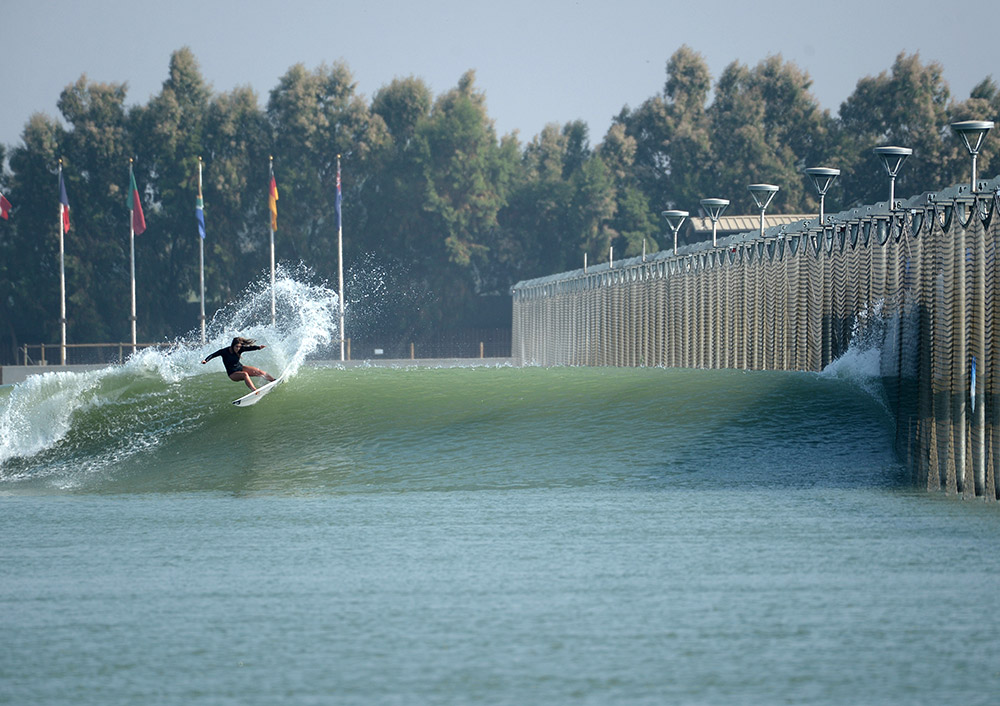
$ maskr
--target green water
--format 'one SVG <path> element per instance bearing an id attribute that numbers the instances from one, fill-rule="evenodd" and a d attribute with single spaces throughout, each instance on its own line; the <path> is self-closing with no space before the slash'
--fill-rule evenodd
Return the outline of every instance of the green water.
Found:
<path id="1" fill-rule="evenodd" d="M 874 385 L 858 376 L 647 369 L 495 368 L 406 369 L 303 367 L 261 404 L 242 410 L 229 405 L 239 386 L 198 365 L 198 350 L 153 364 L 40 380 L 0 392 L 0 704 L 556 704 L 993 703 L 1000 683 L 1000 620 L 997 616 L 1000 518 L 995 505 L 915 490 L 891 452 L 893 427 Z M 265 365 L 282 368 L 279 349 Z"/>

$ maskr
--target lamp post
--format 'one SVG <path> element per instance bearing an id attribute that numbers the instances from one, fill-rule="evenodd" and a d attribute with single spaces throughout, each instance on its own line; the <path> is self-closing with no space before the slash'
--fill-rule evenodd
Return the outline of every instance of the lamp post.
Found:
<path id="1" fill-rule="evenodd" d="M 718 198 L 707 198 L 700 201 L 702 206 L 708 214 L 712 221 L 713 225 L 713 247 L 717 247 L 717 227 L 718 221 L 722 214 L 730 204 L 729 200 Z"/>
<path id="2" fill-rule="evenodd" d="M 894 194 L 895 180 L 899 170 L 906 158 L 912 154 L 912 149 L 903 147 L 893 146 L 882 146 L 874 148 L 874 153 L 879 156 L 886 170 L 890 177 L 890 190 L 889 205 L 890 211 L 895 211 Z"/>
<path id="3" fill-rule="evenodd" d="M 972 157 L 971 181 L 970 190 L 973 195 L 976 191 L 977 171 L 977 158 L 984 138 L 987 132 L 994 127 L 994 121 L 982 121 L 971 120 L 951 123 L 951 128 L 961 136 Z"/>
<path id="4" fill-rule="evenodd" d="M 673 253 L 676 257 L 678 248 L 678 232 L 684 221 L 689 215 L 688 211 L 674 210 L 665 210 L 660 213 L 667 219 L 668 225 L 672 230 L 674 242 L 673 249 Z"/>
<path id="5" fill-rule="evenodd" d="M 747 187 L 760 211 L 760 237 L 764 238 L 764 215 L 767 207 L 779 189 L 778 186 L 770 184 L 752 184 Z"/>
<path id="6" fill-rule="evenodd" d="M 819 225 L 822 227 L 825 221 L 825 197 L 828 190 L 836 179 L 841 174 L 839 169 L 824 167 L 813 167 L 805 169 L 805 173 L 809 175 L 820 196 Z"/>

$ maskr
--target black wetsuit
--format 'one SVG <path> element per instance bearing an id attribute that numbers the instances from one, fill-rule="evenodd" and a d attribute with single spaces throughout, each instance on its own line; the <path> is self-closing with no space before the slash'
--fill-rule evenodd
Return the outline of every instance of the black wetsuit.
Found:
<path id="1" fill-rule="evenodd" d="M 240 352 L 234 353 L 231 346 L 220 349 L 205 358 L 206 362 L 217 356 L 221 357 L 228 375 L 241 371 L 244 368 L 239 358 L 243 352 L 250 351 L 259 350 L 263 347 L 250 345 L 241 347 Z"/>

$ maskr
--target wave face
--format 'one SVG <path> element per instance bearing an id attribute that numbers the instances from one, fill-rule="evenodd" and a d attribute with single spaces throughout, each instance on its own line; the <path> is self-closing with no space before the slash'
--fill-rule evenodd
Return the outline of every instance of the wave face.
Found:
<path id="1" fill-rule="evenodd" d="M 224 434 L 227 401 L 247 391 L 226 378 L 217 359 L 202 367 L 199 362 L 208 354 L 228 344 L 236 334 L 255 339 L 267 349 L 246 354 L 243 361 L 276 373 L 284 371 L 294 379 L 307 357 L 323 351 L 336 339 L 337 296 L 322 284 L 310 282 L 308 272 L 280 269 L 275 285 L 276 322 L 272 325 L 270 282 L 259 281 L 237 301 L 218 311 L 207 327 L 207 344 L 195 345 L 178 341 L 169 349 L 144 349 L 123 364 L 86 372 L 59 372 L 32 376 L 19 385 L 0 387 L 0 489 L 23 486 L 54 489 L 102 488 L 107 481 L 113 484 L 176 444 L 191 445 L 202 430 Z"/>
<path id="2" fill-rule="evenodd" d="M 336 296 L 320 284 L 302 283 L 301 276 L 285 274 L 277 281 L 278 322 L 270 325 L 270 287 L 261 284 L 214 317 L 207 345 L 141 351 L 125 364 L 89 372 L 44 374 L 0 391 L 0 492 L 141 493 L 207 491 L 234 493 L 362 493 L 384 491 L 565 487 L 607 484 L 721 487 L 744 484 L 801 487 L 879 485 L 898 481 L 899 469 L 892 453 L 892 422 L 872 384 L 865 357 L 849 357 L 822 374 L 622 368 L 389 368 L 306 363 L 307 358 L 329 357 L 336 337 Z M 237 335 L 253 337 L 268 348 L 245 355 L 244 360 L 275 374 L 286 369 L 289 380 L 255 407 L 240 409 L 229 404 L 246 389 L 226 378 L 217 359 L 202 367 L 199 360 Z"/>

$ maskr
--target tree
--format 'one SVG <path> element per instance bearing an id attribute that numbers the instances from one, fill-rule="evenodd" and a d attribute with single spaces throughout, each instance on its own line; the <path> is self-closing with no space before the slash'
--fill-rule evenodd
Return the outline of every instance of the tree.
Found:
<path id="1" fill-rule="evenodd" d="M 0 222 L 0 304 L 6 324 L 0 332 L 5 358 L 15 360 L 17 347 L 24 341 L 58 340 L 58 228 L 57 214 L 58 194 L 55 173 L 63 130 L 55 121 L 41 114 L 35 114 L 29 120 L 22 134 L 22 144 L 10 151 L 11 175 L 5 179 L 4 193 L 16 208 L 10 220 Z"/>
<path id="2" fill-rule="evenodd" d="M 64 157 L 64 174 L 71 206 L 72 231 L 66 236 L 66 256 L 68 339 L 78 342 L 128 340 L 130 306 L 129 301 L 128 214 L 127 208 L 128 158 L 134 154 L 132 124 L 125 106 L 127 85 L 123 83 L 92 83 L 82 76 L 77 82 L 67 87 L 60 96 L 58 107 L 69 128 L 61 136 L 58 153 L 51 158 Z M 58 195 L 50 191 L 53 208 Z M 57 233 L 54 222 L 49 232 L 55 237 Z M 58 325 L 57 315 L 49 319 Z"/>
<path id="3" fill-rule="evenodd" d="M 613 243 L 628 257 L 641 254 L 644 247 L 647 252 L 655 252 L 658 248 L 655 238 L 661 231 L 661 225 L 657 220 L 648 198 L 642 191 L 634 175 L 636 140 L 625 132 L 624 124 L 619 123 L 612 125 L 597 152 L 609 170 L 613 182 L 616 199 L 614 214 L 608 224 Z"/>
<path id="4" fill-rule="evenodd" d="M 770 182 L 782 187 L 775 202 L 777 210 L 792 213 L 812 212 L 817 202 L 802 169 L 821 161 L 827 124 L 826 115 L 821 111 L 809 90 L 811 82 L 808 76 L 793 64 L 784 62 L 780 55 L 767 58 L 752 69 L 733 61 L 725 70 L 717 82 L 715 99 L 708 111 L 711 127 L 713 153 L 707 171 L 715 174 L 715 196 L 731 199 L 733 212 L 752 212 L 755 207 L 746 187 L 749 183 Z"/>
<path id="5" fill-rule="evenodd" d="M 923 191 L 946 186 L 938 180 L 943 154 L 954 146 L 945 147 L 942 138 L 948 129 L 949 88 L 944 80 L 942 67 L 938 63 L 921 64 L 918 54 L 899 53 L 889 73 L 884 71 L 875 77 L 869 76 L 858 81 L 854 92 L 840 107 L 836 161 L 841 169 L 847 206 L 884 201 L 887 196 L 887 177 L 879 159 L 872 151 L 875 146 L 890 145 L 912 148 L 913 152 L 896 180 L 896 195 L 903 198 Z"/>
<path id="6" fill-rule="evenodd" d="M 132 118 L 137 138 L 135 142 L 137 181 L 144 196 L 151 227 L 136 242 L 137 305 L 140 330 L 154 341 L 195 327 L 197 321 L 193 307 L 198 295 L 198 233 L 194 215 L 194 203 L 197 192 L 198 161 L 204 151 L 202 138 L 211 92 L 202 77 L 196 60 L 189 48 L 182 48 L 171 55 L 168 78 L 164 81 L 161 92 L 145 107 L 135 110 Z M 163 302 L 176 302 L 174 306 L 163 306 Z"/>
<path id="7" fill-rule="evenodd" d="M 711 84 L 710 74 L 703 57 L 685 45 L 672 55 L 666 66 L 667 77 L 662 94 L 656 95 L 646 101 L 634 112 L 623 111 L 617 121 L 625 127 L 625 136 L 634 142 L 633 173 L 636 185 L 655 209 L 671 206 L 684 207 L 699 200 L 708 191 L 713 191 L 712 177 L 705 172 L 712 146 L 705 105 Z"/>
<path id="8" fill-rule="evenodd" d="M 521 273 L 527 277 L 581 267 L 585 252 L 593 263 L 606 258 L 613 232 L 608 222 L 615 212 L 615 187 L 612 173 L 601 158 L 588 149 L 586 124 L 576 121 L 561 126 L 550 124 L 525 147 L 520 176 L 513 181 L 508 205 L 501 216 L 502 227 L 512 242 L 516 242 L 522 259 Z"/>
<path id="9" fill-rule="evenodd" d="M 436 313 L 441 317 L 437 323 L 447 326 L 463 319 L 484 285 L 477 272 L 487 263 L 490 233 L 499 227 L 497 215 L 506 202 L 510 166 L 503 160 L 493 125 L 486 112 L 485 96 L 474 87 L 475 72 L 468 71 L 460 79 L 457 86 L 437 99 L 427 119 L 419 124 L 416 134 L 423 166 L 422 182 L 429 229 L 423 233 L 419 249 L 423 254 L 423 275 L 430 289 L 448 301 L 450 313 L 441 308 Z"/>
<path id="10" fill-rule="evenodd" d="M 208 106 L 204 120 L 202 139 L 204 162 L 203 174 L 206 229 L 206 299 L 220 305 L 233 299 L 264 268 L 267 256 L 263 255 L 267 227 L 266 202 L 261 196 L 267 183 L 267 161 L 271 146 L 270 127 L 265 114 L 258 107 L 258 96 L 249 86 L 214 97 Z"/>
<path id="11" fill-rule="evenodd" d="M 307 262 L 320 273 L 336 273 L 336 241 L 337 235 L 335 209 L 337 156 L 342 155 L 350 159 L 354 178 L 364 173 L 364 164 L 372 155 L 380 152 L 388 139 L 388 131 L 382 119 L 372 115 L 362 98 L 355 94 L 356 84 L 346 64 L 338 63 L 331 67 L 323 66 L 308 72 L 302 64 L 294 65 L 279 81 L 279 85 L 270 93 L 267 111 L 274 137 L 275 171 L 281 198 L 278 251 L 281 258 Z"/>

